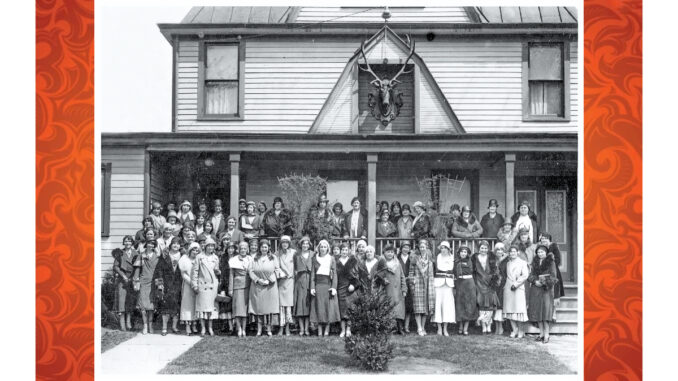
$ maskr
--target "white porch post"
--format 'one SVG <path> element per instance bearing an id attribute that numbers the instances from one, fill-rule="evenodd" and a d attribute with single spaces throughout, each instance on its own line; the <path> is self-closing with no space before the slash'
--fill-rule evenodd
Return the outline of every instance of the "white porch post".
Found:
<path id="1" fill-rule="evenodd" d="M 506 218 L 510 218 L 514 214 L 515 210 L 515 169 L 516 153 L 506 153 L 505 156 L 505 167 L 506 165 L 505 176 L 506 191 L 505 198 L 505 210 Z"/>
<path id="2" fill-rule="evenodd" d="M 376 220 L 374 217 L 376 214 L 376 175 L 378 155 L 376 154 L 367 154 L 368 178 L 367 205 L 368 217 L 367 215 L 368 233 L 368 244 L 376 247 Z"/>
<path id="3" fill-rule="evenodd" d="M 229 155 L 230 165 L 230 173 L 231 177 L 230 182 L 230 206 L 229 215 L 233 216 L 238 218 L 238 210 L 239 204 L 238 204 L 240 196 L 239 194 L 240 186 L 239 164 L 240 162 L 240 153 L 233 153 Z"/>

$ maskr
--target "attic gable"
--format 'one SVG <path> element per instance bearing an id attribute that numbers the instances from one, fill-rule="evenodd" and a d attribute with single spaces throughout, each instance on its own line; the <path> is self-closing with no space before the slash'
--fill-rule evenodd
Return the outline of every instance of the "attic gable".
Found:
<path id="1" fill-rule="evenodd" d="M 367 102 L 367 99 L 361 99 L 358 95 L 359 70 L 358 65 L 365 63 L 359 46 L 349 60 L 311 127 L 308 133 L 315 134 L 358 134 L 360 125 L 367 116 L 358 112 L 359 106 L 358 102 Z M 414 65 L 414 134 L 464 134 L 464 130 L 446 98 L 421 57 L 417 54 L 416 49 L 409 62 Z M 370 64 L 404 64 L 410 52 L 409 44 L 392 31 L 387 25 L 365 42 L 365 54 Z"/>

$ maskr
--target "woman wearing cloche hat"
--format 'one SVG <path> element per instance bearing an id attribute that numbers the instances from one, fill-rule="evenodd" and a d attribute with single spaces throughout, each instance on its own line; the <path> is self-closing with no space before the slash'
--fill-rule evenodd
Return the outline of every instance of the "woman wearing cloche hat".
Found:
<path id="1" fill-rule="evenodd" d="M 483 229 L 468 205 L 465 205 L 462 209 L 462 213 L 456 220 L 453 225 L 452 235 L 457 238 L 479 238 L 483 233 Z"/>
<path id="2" fill-rule="evenodd" d="M 497 212 L 499 205 L 498 201 L 495 199 L 490 199 L 488 205 L 488 212 L 481 219 L 480 224 L 483 229 L 482 237 L 489 238 L 496 238 L 498 233 L 502 227 L 504 222 L 504 218 L 501 214 Z"/>
<path id="3" fill-rule="evenodd" d="M 207 237 L 205 241 L 205 252 L 197 255 L 191 273 L 191 284 L 193 291 L 197 293 L 195 307 L 197 319 L 199 317 L 201 324 L 201 336 L 205 336 L 205 321 L 207 321 L 208 328 L 210 336 L 214 335 L 212 321 L 218 318 L 218 307 L 215 301 L 218 291 L 218 278 L 220 274 L 219 263 L 219 258 L 216 254 L 216 243 L 211 237 Z"/>
<path id="4" fill-rule="evenodd" d="M 420 201 L 416 201 L 413 205 L 415 216 L 412 225 L 412 237 L 417 241 L 421 239 L 430 237 L 431 231 L 431 222 L 430 218 L 428 214 L 426 214 L 426 209 L 424 203 Z"/>

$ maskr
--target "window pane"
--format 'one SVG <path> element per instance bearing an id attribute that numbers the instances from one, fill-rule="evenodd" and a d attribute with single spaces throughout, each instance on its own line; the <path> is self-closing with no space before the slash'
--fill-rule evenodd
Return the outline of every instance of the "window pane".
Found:
<path id="1" fill-rule="evenodd" d="M 209 80 L 221 79 L 228 80 L 238 80 L 238 46 L 234 45 L 207 45 L 206 66 L 206 79 Z"/>
<path id="2" fill-rule="evenodd" d="M 562 82 L 540 81 L 530 81 L 529 89 L 530 93 L 530 115 L 558 116 L 560 117 L 564 116 L 563 111 L 563 89 Z"/>
<path id="3" fill-rule="evenodd" d="M 206 83 L 205 88 L 205 114 L 236 114 L 238 111 L 238 82 L 219 82 L 217 83 Z"/>
<path id="4" fill-rule="evenodd" d="M 546 115 L 552 115 L 563 116 L 563 91 L 562 82 L 546 82 L 544 85 L 544 89 L 545 95 L 544 95 L 546 107 Z"/>
<path id="5" fill-rule="evenodd" d="M 529 52 L 529 80 L 563 80 L 562 67 L 562 45 L 530 45 Z"/>

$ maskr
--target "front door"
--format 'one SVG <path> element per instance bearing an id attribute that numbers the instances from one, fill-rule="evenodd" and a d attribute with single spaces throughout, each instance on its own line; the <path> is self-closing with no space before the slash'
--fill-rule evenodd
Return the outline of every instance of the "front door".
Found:
<path id="1" fill-rule="evenodd" d="M 565 282 L 576 282 L 577 259 L 576 244 L 577 225 L 576 178 L 572 177 L 518 177 L 516 181 L 516 206 L 524 200 L 528 200 L 538 218 L 539 232 L 547 232 L 552 235 L 553 241 L 557 243 L 561 253 L 560 271 Z"/>

